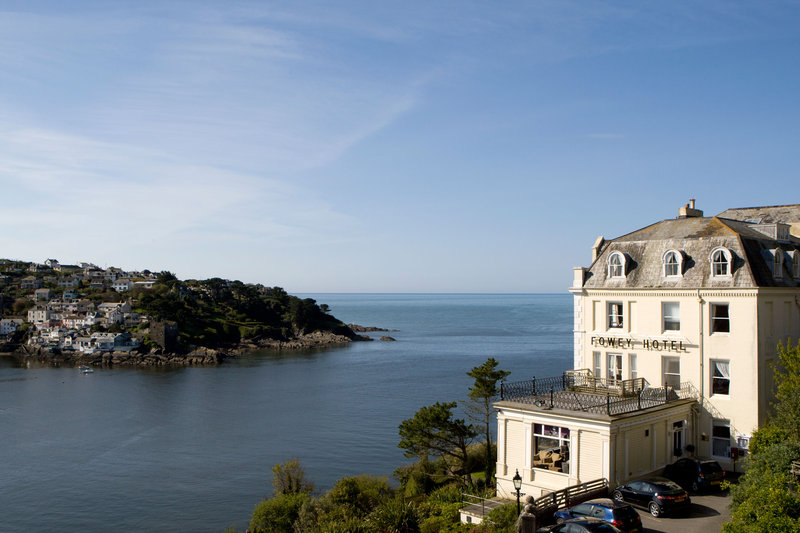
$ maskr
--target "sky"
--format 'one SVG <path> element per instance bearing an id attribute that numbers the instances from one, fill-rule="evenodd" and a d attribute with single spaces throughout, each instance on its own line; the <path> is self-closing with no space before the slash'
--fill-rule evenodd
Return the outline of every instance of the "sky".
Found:
<path id="1" fill-rule="evenodd" d="M 600 235 L 612 238 L 676 215 L 692 197 L 708 217 L 733 207 L 800 203 L 800 2 L 762 1 L 396 1 L 10 1 L 0 0 L 0 257 L 41 262 L 48 258 L 135 270 L 171 271 L 181 279 L 219 277 L 283 287 L 289 292 L 567 292 L 575 266 L 589 266 L 593 241 Z"/>

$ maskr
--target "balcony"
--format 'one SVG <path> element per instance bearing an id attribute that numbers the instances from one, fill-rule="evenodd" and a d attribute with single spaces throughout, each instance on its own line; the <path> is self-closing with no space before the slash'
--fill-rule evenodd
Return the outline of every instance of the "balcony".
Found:
<path id="1" fill-rule="evenodd" d="M 680 388 L 666 387 L 651 387 L 645 378 L 624 380 L 604 379 L 593 376 L 589 370 L 573 370 L 556 377 L 538 378 L 534 377 L 530 380 L 514 382 L 502 382 L 500 388 L 500 400 L 531 405 L 541 409 L 554 409 L 595 413 L 612 416 L 630 413 L 684 399 L 696 399 L 696 392 L 690 383 L 681 383 Z"/>

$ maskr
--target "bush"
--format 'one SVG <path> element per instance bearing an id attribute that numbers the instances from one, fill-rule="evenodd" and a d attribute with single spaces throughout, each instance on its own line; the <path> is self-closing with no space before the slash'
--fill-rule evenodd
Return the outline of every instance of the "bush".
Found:
<path id="1" fill-rule="evenodd" d="M 390 487 L 386 478 L 367 475 L 362 475 L 351 477 L 345 477 L 336 482 L 332 489 L 325 495 L 325 499 L 332 505 L 346 508 L 355 516 L 364 516 L 381 504 L 393 498 L 394 490 Z"/>
<path id="2" fill-rule="evenodd" d="M 509 503 L 493 509 L 487 516 L 484 522 L 487 527 L 486 531 L 490 533 L 513 533 L 515 529 L 515 525 L 518 518 L 516 503 Z"/>
<path id="3" fill-rule="evenodd" d="M 254 533 L 291 533 L 293 529 L 293 524 L 298 517 L 301 506 L 310 499 L 306 493 L 296 493 L 294 494 L 281 494 L 258 504 L 252 514 L 249 529 Z"/>
<path id="4" fill-rule="evenodd" d="M 418 516 L 414 507 L 411 503 L 407 502 L 400 498 L 387 501 L 377 507 L 368 517 L 368 522 L 372 525 L 371 530 L 376 532 L 385 533 L 420 533 Z"/>

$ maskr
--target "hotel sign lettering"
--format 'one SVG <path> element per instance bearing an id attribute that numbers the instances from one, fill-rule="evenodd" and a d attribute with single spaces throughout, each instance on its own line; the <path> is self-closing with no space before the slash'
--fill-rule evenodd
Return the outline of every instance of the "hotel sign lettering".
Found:
<path id="1" fill-rule="evenodd" d="M 639 340 L 630 338 L 592 336 L 590 336 L 591 346 L 598 346 L 607 348 L 636 349 L 677 352 L 688 352 L 682 341 L 678 340 L 650 339 L 645 339 Z"/>

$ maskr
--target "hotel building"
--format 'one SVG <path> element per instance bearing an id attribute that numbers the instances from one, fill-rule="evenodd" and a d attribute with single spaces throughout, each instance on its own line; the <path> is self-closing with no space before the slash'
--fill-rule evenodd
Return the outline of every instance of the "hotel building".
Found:
<path id="1" fill-rule="evenodd" d="M 518 471 L 523 480 L 523 492 L 533 496 L 604 477 L 613 485 L 656 471 L 685 453 L 714 458 L 729 470 L 738 469 L 737 459 L 746 452 L 751 432 L 766 421 L 774 388 L 770 364 L 775 360 L 778 342 L 800 340 L 800 205 L 730 209 L 713 217 L 705 217 L 692 203 L 680 208 L 678 218 L 664 220 L 609 241 L 599 237 L 592 248 L 589 268 L 575 268 L 571 292 L 574 297 L 574 369 L 558 377 L 535 377 L 528 381 L 503 384 L 501 400 L 496 403 L 498 426 L 497 495 L 513 496 L 512 476 Z"/>

